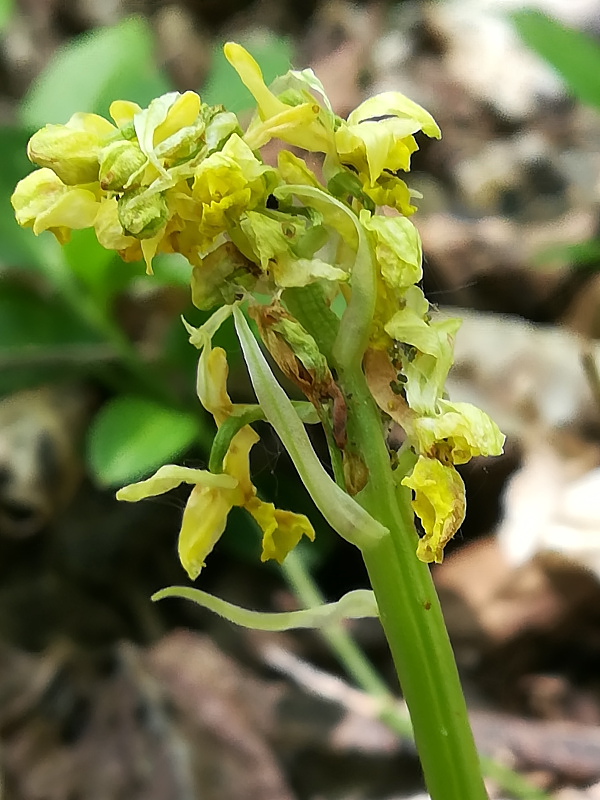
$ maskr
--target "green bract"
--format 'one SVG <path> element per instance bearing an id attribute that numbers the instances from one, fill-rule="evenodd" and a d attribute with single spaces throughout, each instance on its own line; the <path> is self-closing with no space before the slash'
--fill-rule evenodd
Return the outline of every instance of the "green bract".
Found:
<path id="1" fill-rule="evenodd" d="M 233 113 L 205 104 L 197 94 L 171 92 L 152 101 L 147 109 L 119 100 L 110 107 L 112 122 L 92 114 L 76 114 L 64 125 L 48 125 L 32 137 L 27 154 L 41 168 L 20 182 L 11 198 L 18 222 L 38 234 L 48 229 L 63 243 L 73 229 L 93 227 L 100 243 L 129 261 L 144 258 L 150 270 L 153 256 L 160 252 L 181 252 L 193 266 L 192 299 L 198 308 L 215 312 L 203 328 L 190 331 L 192 341 L 201 351 L 198 378 L 199 399 L 232 439 L 219 435 L 219 480 L 208 472 L 167 466 L 146 481 L 121 491 L 121 498 L 131 500 L 161 492 L 182 481 L 193 485 L 180 534 L 180 558 L 193 578 L 224 529 L 230 508 L 245 507 L 263 531 L 263 558 L 282 559 L 303 535 L 313 538 L 314 532 L 306 517 L 279 510 L 259 499 L 250 478 L 248 455 L 258 437 L 249 424 L 231 425 L 226 421 L 246 412 L 233 407 L 226 390 L 227 367 L 224 352 L 211 346 L 212 335 L 232 311 L 262 412 L 281 436 L 319 509 L 341 534 L 362 548 L 381 537 L 386 530 L 354 500 L 369 483 L 368 467 L 352 436 L 352 395 L 345 388 L 345 376 L 365 372 L 372 394 L 384 417 L 402 424 L 415 454 L 413 471 L 402 481 L 414 492 L 414 508 L 426 531 L 417 553 L 422 560 L 441 560 L 445 542 L 454 534 L 464 515 L 464 487 L 454 467 L 476 455 L 500 453 L 504 437 L 483 411 L 445 399 L 445 381 L 453 360 L 453 342 L 459 320 L 438 320 L 418 284 L 422 277 L 422 251 L 418 231 L 409 219 L 414 195 L 404 181 L 419 135 L 440 137 L 439 128 L 429 113 L 397 91 L 368 98 L 344 120 L 335 113 L 320 82 L 311 70 L 290 71 L 268 87 L 254 58 L 238 44 L 228 43 L 224 53 L 256 101 L 256 111 L 245 133 Z M 246 300 L 276 363 L 312 404 L 328 435 L 337 484 L 321 466 L 296 412 L 263 359 L 237 304 Z M 276 167 L 265 164 L 260 149 L 272 139 L 319 155 L 321 167 L 311 169 L 300 156 L 282 148 Z"/>

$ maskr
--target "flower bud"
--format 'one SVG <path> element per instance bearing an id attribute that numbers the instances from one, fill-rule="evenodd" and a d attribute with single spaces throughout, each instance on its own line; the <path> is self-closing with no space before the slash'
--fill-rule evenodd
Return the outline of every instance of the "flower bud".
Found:
<path id="1" fill-rule="evenodd" d="M 149 193 L 147 189 L 141 188 L 125 194 L 118 202 L 118 218 L 124 232 L 138 239 L 149 239 L 155 236 L 166 224 L 169 214 L 167 204 L 163 195 L 159 193 Z"/>
<path id="2" fill-rule="evenodd" d="M 126 188 L 138 186 L 141 175 L 134 177 L 136 173 L 140 173 L 147 161 L 146 157 L 136 143 L 124 140 L 120 140 L 110 144 L 101 151 L 99 175 L 101 189 L 108 191 L 121 192 Z"/>
<path id="3" fill-rule="evenodd" d="M 99 163 L 98 158 L 100 146 L 98 136 L 89 131 L 74 129 L 64 125 L 57 125 L 49 124 L 34 134 L 28 144 L 27 153 L 30 160 L 40 166 L 49 168 L 67 185 L 87 184 L 98 180 Z"/>

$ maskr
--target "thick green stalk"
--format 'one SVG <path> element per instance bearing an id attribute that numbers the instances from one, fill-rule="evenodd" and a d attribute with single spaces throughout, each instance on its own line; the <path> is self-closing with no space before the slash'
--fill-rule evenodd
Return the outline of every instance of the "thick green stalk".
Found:
<path id="1" fill-rule="evenodd" d="M 484 800 L 487 796 L 454 656 L 429 568 L 416 558 L 417 535 L 408 490 L 399 489 L 393 475 L 380 413 L 370 392 L 362 368 L 346 369 L 332 358 L 340 386 L 348 403 L 348 441 L 354 451 L 362 455 L 369 473 L 368 485 L 354 498 L 390 532 L 382 537 L 370 539 L 361 549 L 377 601 L 382 622 L 412 721 L 415 738 L 428 790 L 433 800 Z M 324 353 L 334 355 L 331 350 L 331 311 L 309 291 L 295 291 L 289 298 L 294 308 L 294 314 L 314 337 Z"/>
<path id="2" fill-rule="evenodd" d="M 379 607 L 381 620 L 393 657 L 404 696 L 410 712 L 417 746 L 428 790 L 433 800 L 483 800 L 487 797 L 454 657 L 428 566 L 417 559 L 415 553 L 417 540 L 409 496 L 398 490 L 391 468 L 379 411 L 372 398 L 362 371 L 338 375 L 349 407 L 349 436 L 362 454 L 369 471 L 369 483 L 356 499 L 391 532 L 363 549 L 363 555 Z"/>
<path id="3" fill-rule="evenodd" d="M 428 566 L 416 558 L 417 537 L 408 490 L 399 489 L 393 475 L 380 412 L 374 401 L 361 368 L 347 369 L 335 359 L 331 346 L 332 331 L 335 327 L 332 313 L 308 287 L 304 290 L 287 291 L 284 299 L 293 307 L 293 313 L 314 337 L 322 352 L 330 356 L 348 406 L 348 442 L 354 452 L 362 455 L 369 473 L 368 485 L 354 498 L 390 533 L 368 543 L 361 549 L 380 611 L 381 620 L 395 664 L 402 690 L 410 712 L 416 742 L 428 790 L 433 800 L 484 800 L 487 796 L 454 657 L 435 589 Z"/>

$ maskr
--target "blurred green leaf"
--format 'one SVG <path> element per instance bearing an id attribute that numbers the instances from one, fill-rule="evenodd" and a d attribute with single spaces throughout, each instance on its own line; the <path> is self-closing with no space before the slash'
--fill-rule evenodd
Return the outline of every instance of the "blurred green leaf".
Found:
<path id="1" fill-rule="evenodd" d="M 17 183 L 34 168 L 26 157 L 26 148 L 30 133 L 22 129 L 6 127 L 0 129 L 0 151 L 2 155 L 2 168 L 0 172 L 0 265 L 23 266 L 41 261 L 40 243 L 30 230 L 25 230 L 19 227 L 15 219 L 10 199 Z"/>
<path id="2" fill-rule="evenodd" d="M 0 131 L 0 149 L 2 153 L 2 169 L 0 173 L 0 185 L 2 192 L 11 195 L 17 182 L 34 169 L 27 157 L 26 148 L 30 133 L 20 128 L 12 127 L 2 127 Z"/>
<path id="3" fill-rule="evenodd" d="M 98 242 L 93 229 L 74 231 L 70 242 L 63 247 L 64 256 L 69 267 L 85 287 L 87 292 L 101 309 L 105 310 L 111 299 L 128 285 L 134 278 L 143 274 L 146 266 L 141 262 L 133 263 L 125 263 L 116 252 L 105 249 Z"/>
<path id="4" fill-rule="evenodd" d="M 554 245 L 543 249 L 535 255 L 533 264 L 538 266 L 563 268 L 566 263 L 579 268 L 594 271 L 600 271 L 600 240 L 594 239 L 574 244 Z"/>
<path id="5" fill-rule="evenodd" d="M 587 267 L 594 267 L 597 271 L 600 266 L 600 240 L 594 239 L 572 245 L 568 249 L 568 254 L 576 266 Z"/>
<path id="6" fill-rule="evenodd" d="M 107 116 L 110 103 L 116 99 L 133 100 L 146 106 L 152 98 L 169 90 L 168 82 L 156 66 L 152 33 L 149 25 L 143 18 L 135 16 L 127 19 L 115 26 L 84 34 L 60 49 L 25 97 L 21 111 L 21 120 L 26 127 L 37 129 L 48 123 L 64 123 L 76 111 L 94 112 Z"/>
<path id="7" fill-rule="evenodd" d="M 190 447 L 199 434 L 200 424 L 197 417 L 157 403 L 144 397 L 120 395 L 105 404 L 94 420 L 89 431 L 87 458 L 92 473 L 100 483 L 106 486 L 119 486 L 148 475 L 160 466 L 174 459 Z"/>
<path id="8" fill-rule="evenodd" d="M 13 14 L 14 10 L 14 0 L 0 0 L 0 31 L 4 30 L 11 18 Z"/>
<path id="9" fill-rule="evenodd" d="M 153 283 L 166 286 L 178 286 L 189 290 L 193 268 L 189 261 L 182 255 L 178 253 L 163 253 L 156 256 L 153 260 L 153 267 L 154 275 L 149 277 Z"/>
<path id="10" fill-rule="evenodd" d="M 89 372 L 96 362 L 111 359 L 111 353 L 99 337 L 76 317 L 57 298 L 45 297 L 23 285 L 12 283 L 5 279 L 0 279 L 0 395 L 27 386 L 55 380 L 77 372 Z"/>
<path id="11" fill-rule="evenodd" d="M 201 93 L 203 101 L 209 104 L 222 104 L 229 110 L 237 112 L 252 108 L 255 104 L 253 97 L 243 84 L 224 56 L 222 42 L 214 47 L 210 72 Z M 260 64 L 267 86 L 276 78 L 289 70 L 293 51 L 289 39 L 269 33 L 245 39 L 241 42 Z"/>
<path id="12" fill-rule="evenodd" d="M 600 108 L 600 45 L 591 37 L 581 32 L 565 26 L 539 11 L 530 9 L 515 12 L 511 15 L 519 35 L 529 47 L 546 60 L 559 73 L 575 96 L 582 101 Z"/>

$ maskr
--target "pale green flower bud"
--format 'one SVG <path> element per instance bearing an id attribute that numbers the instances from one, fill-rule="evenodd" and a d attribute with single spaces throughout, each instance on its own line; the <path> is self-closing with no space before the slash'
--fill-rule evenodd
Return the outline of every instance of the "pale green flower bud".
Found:
<path id="1" fill-rule="evenodd" d="M 34 134 L 28 144 L 27 153 L 30 160 L 40 166 L 50 168 L 61 180 L 65 185 L 76 185 L 92 183 L 98 179 L 99 162 L 98 157 L 100 148 L 98 136 L 89 131 L 75 129 L 62 125 L 49 124 Z"/>
<path id="2" fill-rule="evenodd" d="M 168 206 L 163 195 L 159 193 L 150 193 L 145 189 L 137 189 L 124 195 L 118 202 L 118 218 L 124 232 L 138 239 L 151 239 L 165 226 L 169 216 Z"/>
<path id="3" fill-rule="evenodd" d="M 147 159 L 137 144 L 131 141 L 121 140 L 110 144 L 101 151 L 99 177 L 102 190 L 120 192 L 126 188 L 138 186 L 142 171 Z"/>

